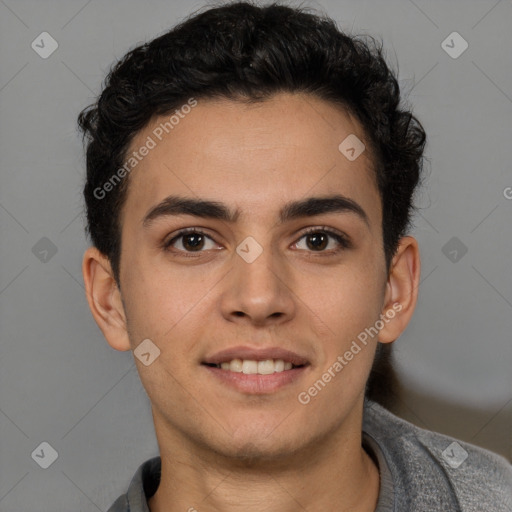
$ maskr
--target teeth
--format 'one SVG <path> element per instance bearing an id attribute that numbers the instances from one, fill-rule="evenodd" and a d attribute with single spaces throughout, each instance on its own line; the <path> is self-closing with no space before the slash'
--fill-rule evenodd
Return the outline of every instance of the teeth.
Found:
<path id="1" fill-rule="evenodd" d="M 275 360 L 274 363 L 274 371 L 277 372 L 281 372 L 284 370 L 285 366 L 284 361 L 282 360 Z"/>
<path id="2" fill-rule="evenodd" d="M 262 361 L 248 360 L 234 359 L 229 362 L 224 362 L 216 366 L 219 368 L 230 371 L 239 373 L 241 372 L 245 374 L 256 374 L 267 375 L 292 369 L 293 366 L 291 362 L 286 362 L 280 359 L 275 360 L 271 359 Z"/>
<path id="3" fill-rule="evenodd" d="M 273 360 L 265 360 L 263 361 L 259 361 L 257 364 L 257 373 L 265 375 L 274 373 L 275 369 L 275 364 Z"/>
<path id="4" fill-rule="evenodd" d="M 242 367 L 242 372 L 245 374 L 254 374 L 258 373 L 258 362 L 253 360 L 243 360 Z"/>

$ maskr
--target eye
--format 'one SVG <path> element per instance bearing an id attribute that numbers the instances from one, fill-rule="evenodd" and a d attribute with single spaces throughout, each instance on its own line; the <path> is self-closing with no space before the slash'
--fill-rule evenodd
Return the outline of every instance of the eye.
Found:
<path id="1" fill-rule="evenodd" d="M 173 238 L 163 244 L 163 248 L 168 251 L 171 246 L 182 252 L 202 252 L 202 249 L 211 249 L 215 247 L 205 247 L 206 238 L 213 243 L 213 239 L 201 230 L 194 228 L 188 228 L 178 232 Z M 180 242 L 175 246 L 176 241 Z"/>
<path id="2" fill-rule="evenodd" d="M 307 239 L 306 245 L 310 252 L 318 252 L 337 253 L 342 250 L 350 248 L 352 245 L 348 237 L 325 227 L 314 227 L 307 230 L 298 240 Z M 215 249 L 215 242 L 211 237 L 199 229 L 195 228 L 188 228 L 180 231 L 173 237 L 162 244 L 162 248 L 167 251 L 171 252 L 171 248 L 176 249 L 177 252 L 187 254 L 204 252 L 202 250 Z M 329 250 L 325 250 L 329 243 L 329 239 L 334 240 L 338 246 Z M 207 240 L 213 243 L 213 247 L 205 247 Z M 300 242 L 298 241 L 293 246 L 298 246 Z"/>
<path id="3" fill-rule="evenodd" d="M 300 240 L 305 239 L 307 248 L 312 250 L 312 252 L 324 252 L 337 253 L 341 250 L 350 248 L 351 244 L 348 238 L 340 233 L 336 232 L 324 227 L 319 228 L 310 228 L 301 236 Z M 337 242 L 338 246 L 330 250 L 324 251 L 329 244 L 329 238 L 333 239 Z M 300 242 L 296 242 L 295 246 L 298 246 Z"/>

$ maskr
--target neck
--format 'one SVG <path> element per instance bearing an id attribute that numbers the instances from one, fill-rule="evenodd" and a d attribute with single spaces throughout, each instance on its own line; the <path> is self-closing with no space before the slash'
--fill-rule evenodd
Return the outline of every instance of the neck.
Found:
<path id="1" fill-rule="evenodd" d="M 184 436 L 179 439 L 161 435 L 163 424 L 155 418 L 155 427 L 159 441 L 162 466 L 160 484 L 154 496 L 147 501 L 151 512 L 218 512 L 262 511 L 262 505 L 265 510 L 277 510 L 284 512 L 293 512 L 304 509 L 311 512 L 329 510 L 357 512 L 374 512 L 379 492 L 379 470 L 361 446 L 362 409 L 356 421 L 347 426 L 348 418 L 340 428 L 321 439 L 314 439 L 300 450 L 283 452 L 276 456 L 259 456 L 233 459 L 214 452 L 203 445 L 199 447 Z"/>

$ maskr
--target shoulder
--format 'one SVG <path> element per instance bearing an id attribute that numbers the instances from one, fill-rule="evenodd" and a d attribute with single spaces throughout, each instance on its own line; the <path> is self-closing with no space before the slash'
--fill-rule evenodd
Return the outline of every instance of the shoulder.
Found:
<path id="1" fill-rule="evenodd" d="M 161 472 L 161 458 L 158 456 L 147 460 L 140 464 L 132 478 L 126 493 L 120 496 L 110 507 L 107 512 L 148 512 L 147 499 L 153 495 L 158 487 L 160 482 Z"/>
<path id="2" fill-rule="evenodd" d="M 364 429 L 378 444 L 399 481 L 404 485 L 421 489 L 438 489 L 444 486 L 447 495 L 451 495 L 463 511 L 481 510 L 484 503 L 486 512 L 512 512 L 512 466 L 504 457 L 469 443 L 435 432 L 420 428 L 396 416 L 377 404 L 370 402 L 365 406 Z"/>
<path id="3" fill-rule="evenodd" d="M 107 511 L 108 512 L 129 512 L 129 506 L 128 502 L 127 497 L 126 495 L 120 495 Z"/>

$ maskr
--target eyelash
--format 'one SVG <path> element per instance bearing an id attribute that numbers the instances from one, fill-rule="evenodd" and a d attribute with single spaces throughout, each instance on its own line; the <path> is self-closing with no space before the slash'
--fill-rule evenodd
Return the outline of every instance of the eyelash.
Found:
<path id="1" fill-rule="evenodd" d="M 326 234 L 337 241 L 341 247 L 330 251 L 318 251 L 319 254 L 324 253 L 334 255 L 345 249 L 349 249 L 353 246 L 347 237 L 326 227 L 314 227 L 308 229 L 302 233 L 298 240 L 300 240 L 308 235 L 322 233 Z M 170 248 L 172 244 L 182 237 L 189 234 L 197 234 L 202 235 L 212 240 L 213 240 L 208 234 L 197 228 L 186 228 L 181 230 L 171 239 L 162 244 L 162 249 L 168 252 L 172 252 Z M 178 251 L 187 257 L 198 257 L 193 254 L 199 254 L 204 251 L 190 252 L 179 250 Z M 316 251 L 309 251 L 307 252 L 315 253 Z"/>

